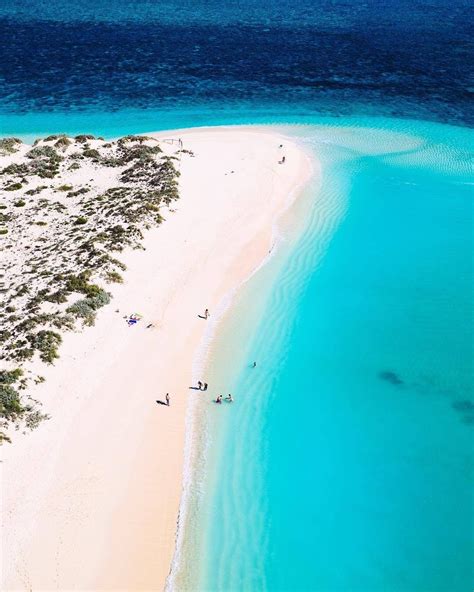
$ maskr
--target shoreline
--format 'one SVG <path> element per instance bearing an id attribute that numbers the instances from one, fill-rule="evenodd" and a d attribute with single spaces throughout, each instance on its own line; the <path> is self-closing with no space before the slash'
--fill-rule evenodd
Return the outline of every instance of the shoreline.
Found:
<path id="1" fill-rule="evenodd" d="M 113 302 L 99 316 L 96 327 L 75 335 L 66 335 L 57 368 L 47 369 L 48 381 L 37 390 L 51 419 L 26 437 L 16 436 L 13 445 L 5 450 L 4 481 L 13 465 L 25 467 L 24 473 L 6 485 L 6 554 L 11 564 L 5 575 L 4 589 L 82 587 L 93 591 L 112 587 L 132 590 L 162 589 L 175 551 L 176 525 L 182 492 L 187 411 L 196 350 L 203 333 L 202 323 L 183 327 L 183 312 L 196 314 L 208 306 L 211 310 L 250 277 L 266 259 L 275 220 L 290 206 L 288 195 L 310 177 L 309 159 L 294 143 L 273 130 L 240 127 L 183 130 L 150 134 L 158 138 L 183 137 L 184 148 L 192 147 L 197 157 L 183 163 L 179 201 L 173 206 L 179 213 L 167 215 L 167 222 L 145 236 L 146 252 L 127 252 L 125 262 L 129 265 L 124 286 L 116 289 Z M 117 326 L 122 313 L 138 309 L 158 327 L 144 334 L 139 327 Z M 207 213 L 190 209 L 191 218 L 183 222 L 184 199 L 209 192 Z M 154 400 L 163 390 L 172 392 L 170 412 L 176 412 L 168 422 Z M 189 260 L 191 249 L 201 249 L 205 234 L 218 233 L 200 258 Z M 220 192 L 227 192 L 244 200 L 244 206 L 221 204 Z M 179 250 L 177 265 L 159 251 L 168 244 Z M 288 161 L 283 168 L 277 165 L 278 143 L 284 142 Z M 163 297 L 156 302 L 153 291 L 143 294 L 134 286 L 152 286 Z M 229 244 L 229 236 L 237 245 L 231 256 L 218 251 Z M 184 367 L 183 376 L 169 378 L 169 368 Z M 161 257 L 156 278 L 147 271 L 156 265 L 154 254 Z M 212 291 L 205 296 L 198 294 L 203 285 L 212 284 Z M 212 226 L 215 214 L 223 216 L 217 228 Z M 264 212 L 251 210 L 259 198 Z M 150 350 L 167 358 L 158 360 L 149 355 Z M 168 286 L 159 282 L 168 271 Z M 183 257 L 189 267 L 179 265 L 179 257 Z M 81 582 L 75 581 L 80 566 Z M 196 296 L 192 299 L 182 285 Z M 268 187 L 278 179 L 278 187 Z"/>
<path id="2" fill-rule="evenodd" d="M 239 284 L 232 287 L 222 298 L 213 317 L 213 321 L 208 328 L 203 336 L 193 359 L 193 382 L 197 382 L 201 376 L 209 374 L 211 362 L 210 356 L 216 346 L 216 342 L 219 338 L 223 323 L 227 321 L 232 312 L 236 299 L 244 288 L 279 252 L 282 243 L 286 241 L 287 237 L 280 234 L 282 220 L 292 208 L 310 182 L 315 177 L 320 178 L 320 167 L 308 151 L 304 153 L 309 160 L 310 169 L 307 177 L 294 187 L 288 196 L 286 202 L 274 218 L 272 225 L 272 235 L 269 251 L 249 274 L 241 280 Z M 190 525 L 188 521 L 188 511 L 192 502 L 192 490 L 195 485 L 200 469 L 197 465 L 197 457 L 206 456 L 206 451 L 209 444 L 206 437 L 202 432 L 202 423 L 205 419 L 206 410 L 196 398 L 189 403 L 186 415 L 186 427 L 184 453 L 183 482 L 178 515 L 175 539 L 175 548 L 164 590 L 168 592 L 172 592 L 175 588 L 176 579 L 180 579 L 183 565 L 181 563 L 186 552 L 185 545 L 186 530 Z M 277 133 L 280 138 L 294 142 L 292 138 Z M 255 126 L 260 130 L 265 131 L 265 127 Z M 242 126 L 225 126 L 230 129 Z M 206 126 L 206 130 L 214 129 Z M 299 228 L 297 234 L 303 230 Z"/>

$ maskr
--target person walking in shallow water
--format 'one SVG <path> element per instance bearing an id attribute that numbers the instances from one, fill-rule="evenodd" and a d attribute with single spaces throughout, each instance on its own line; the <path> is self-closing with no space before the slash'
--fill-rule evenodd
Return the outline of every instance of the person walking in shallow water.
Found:
<path id="1" fill-rule="evenodd" d="M 226 396 L 226 401 L 230 402 L 231 404 L 234 400 L 232 396 L 233 395 L 229 393 L 227 397 Z"/>
<path id="2" fill-rule="evenodd" d="M 170 406 L 170 398 L 168 393 L 167 392 L 165 397 L 166 403 L 167 404 L 165 405 Z"/>
<path id="3" fill-rule="evenodd" d="M 222 395 L 218 395 L 215 401 L 217 404 L 221 404 L 222 403 L 222 399 L 223 399 Z"/>

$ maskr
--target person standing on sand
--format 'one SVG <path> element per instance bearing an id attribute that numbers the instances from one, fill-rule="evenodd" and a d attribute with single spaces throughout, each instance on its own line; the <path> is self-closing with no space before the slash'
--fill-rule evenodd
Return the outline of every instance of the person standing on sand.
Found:
<path id="1" fill-rule="evenodd" d="M 198 386 L 199 390 L 202 390 L 203 383 L 200 381 L 198 381 Z"/>
<path id="2" fill-rule="evenodd" d="M 204 387 L 203 390 L 206 391 L 207 391 L 208 387 L 208 383 L 204 383 Z"/>
<path id="3" fill-rule="evenodd" d="M 206 320 L 207 319 L 208 319 L 210 315 L 209 311 L 206 307 L 204 315 Z"/>
<path id="4" fill-rule="evenodd" d="M 169 406 L 170 406 L 170 400 L 169 393 L 166 393 L 165 399 L 166 401 L 166 405 Z"/>

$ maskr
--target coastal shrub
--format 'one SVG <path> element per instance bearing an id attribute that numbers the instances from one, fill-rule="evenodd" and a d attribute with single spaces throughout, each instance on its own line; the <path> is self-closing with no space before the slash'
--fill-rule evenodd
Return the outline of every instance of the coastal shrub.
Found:
<path id="1" fill-rule="evenodd" d="M 13 163 L 2 169 L 1 173 L 2 175 L 21 176 L 27 175 L 29 172 L 29 168 L 27 164 L 21 163 L 22 164 Z"/>
<path id="2" fill-rule="evenodd" d="M 6 235 L 8 233 L 8 229 L 6 228 L 0 228 L 0 235 Z"/>
<path id="3" fill-rule="evenodd" d="M 67 293 L 63 290 L 59 290 L 51 294 L 46 295 L 45 298 L 46 301 L 54 303 L 59 304 L 67 302 Z"/>
<path id="4" fill-rule="evenodd" d="M 66 150 L 68 146 L 69 146 L 73 143 L 66 136 L 62 136 L 55 142 L 54 146 L 62 150 Z"/>
<path id="5" fill-rule="evenodd" d="M 83 156 L 87 158 L 91 158 L 94 160 L 100 160 L 101 156 L 98 150 L 89 148 L 83 151 Z"/>
<path id="6" fill-rule="evenodd" d="M 32 430 L 37 428 L 41 422 L 51 418 L 50 416 L 42 413 L 38 410 L 35 410 L 31 412 L 26 414 L 25 419 L 25 425 L 28 429 Z"/>
<path id="7" fill-rule="evenodd" d="M 92 135 L 88 134 L 83 134 L 75 136 L 74 140 L 77 142 L 82 143 L 87 143 L 88 140 L 93 140 L 96 138 Z"/>
<path id="8" fill-rule="evenodd" d="M 67 195 L 66 197 L 70 198 L 71 197 L 75 197 L 89 192 L 91 190 L 88 188 L 84 187 L 74 191 L 70 191 Z"/>
<path id="9" fill-rule="evenodd" d="M 100 289 L 99 293 L 92 297 L 87 298 L 86 300 L 89 306 L 95 310 L 97 310 L 102 307 L 110 303 L 110 295 L 104 289 Z"/>
<path id="10" fill-rule="evenodd" d="M 65 184 L 56 188 L 57 191 L 66 192 L 66 191 L 70 191 L 74 188 L 72 187 L 74 186 Z"/>
<path id="11" fill-rule="evenodd" d="M 97 294 L 100 289 L 98 286 L 89 283 L 88 279 L 89 280 L 92 274 L 93 273 L 89 270 L 81 272 L 78 275 L 70 274 L 64 278 L 66 279 L 65 289 L 69 292 L 76 292 L 85 294 L 88 296 L 93 296 Z"/>
<path id="12" fill-rule="evenodd" d="M 76 162 L 73 162 L 68 168 L 68 170 L 76 170 L 80 169 L 80 164 Z"/>
<path id="13" fill-rule="evenodd" d="M 16 207 L 22 207 L 26 205 L 26 202 L 24 200 L 20 199 L 20 200 L 15 201 L 13 205 Z"/>
<path id="14" fill-rule="evenodd" d="M 18 392 L 9 384 L 0 383 L 0 416 L 7 419 L 13 419 L 17 416 L 22 413 L 23 409 L 21 405 Z"/>
<path id="15" fill-rule="evenodd" d="M 67 312 L 85 320 L 87 324 L 92 324 L 95 318 L 95 314 L 98 309 L 110 303 L 110 296 L 104 289 L 99 289 L 99 292 L 95 295 L 78 301 L 69 307 L 68 306 Z"/>
<path id="16" fill-rule="evenodd" d="M 40 353 L 40 359 L 45 362 L 52 364 L 54 360 L 59 357 L 57 349 L 62 342 L 62 338 L 59 334 L 49 330 L 42 330 L 35 334 L 36 335 L 28 336 L 32 347 Z"/>
<path id="17" fill-rule="evenodd" d="M 4 189 L 6 191 L 14 191 L 18 190 L 22 188 L 22 184 L 18 182 L 5 186 Z"/>
<path id="18" fill-rule="evenodd" d="M 44 185 L 41 185 L 33 189 L 27 190 L 25 193 L 25 195 L 29 195 L 29 196 L 38 194 L 42 191 L 48 187 Z"/>
<path id="19" fill-rule="evenodd" d="M 49 142 L 66 137 L 65 134 L 52 134 L 54 135 L 50 135 L 45 138 L 44 138 L 43 142 Z"/>
<path id="20" fill-rule="evenodd" d="M 0 155 L 6 155 L 11 154 L 17 152 L 19 148 L 22 143 L 20 139 L 13 137 L 4 138 L 0 139 Z"/>
<path id="21" fill-rule="evenodd" d="M 111 271 L 106 273 L 106 281 L 110 283 L 123 283 L 123 279 L 121 275 L 117 272 L 115 271 Z"/>
<path id="22" fill-rule="evenodd" d="M 63 157 L 59 155 L 53 147 L 49 146 L 38 146 L 33 148 L 28 152 L 26 153 L 26 157 L 30 159 L 47 159 L 54 162 L 59 162 L 63 160 Z"/>
<path id="23" fill-rule="evenodd" d="M 19 379 L 20 379 L 23 374 L 23 369 L 17 368 L 13 370 L 0 370 L 0 384 L 11 384 L 15 383 Z"/>
<path id="24" fill-rule="evenodd" d="M 85 324 L 90 326 L 94 324 L 96 313 L 94 309 L 88 303 L 87 298 L 79 301 L 68 307 L 67 312 L 83 320 Z"/>
<path id="25" fill-rule="evenodd" d="M 83 225 L 87 223 L 88 219 L 89 218 L 82 216 L 80 216 L 76 218 L 74 222 L 74 225 Z"/>

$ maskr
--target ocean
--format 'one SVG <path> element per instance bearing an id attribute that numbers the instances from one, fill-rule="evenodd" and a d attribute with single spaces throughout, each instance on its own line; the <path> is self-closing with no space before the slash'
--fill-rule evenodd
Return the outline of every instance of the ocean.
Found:
<path id="1" fill-rule="evenodd" d="M 0 49 L 0 134 L 26 137 L 55 132 L 88 132 L 107 136 L 202 125 L 274 123 L 322 162 L 322 183 L 313 182 L 275 230 L 277 245 L 271 258 L 241 288 L 223 319 L 210 348 L 206 378 L 212 388 L 233 394 L 236 402 L 218 407 L 204 401 L 195 406 L 195 461 L 188 477 L 181 517 L 179 543 L 168 587 L 178 590 L 235 591 L 398 592 L 469 591 L 473 583 L 473 450 L 474 404 L 473 381 L 473 141 L 471 12 L 468 2 L 429 0 L 351 3 L 341 0 L 220 3 L 208 2 L 51 2 L 4 0 L 0 8 L 0 31 L 5 42 Z"/>

